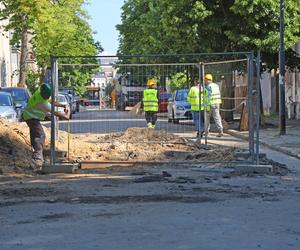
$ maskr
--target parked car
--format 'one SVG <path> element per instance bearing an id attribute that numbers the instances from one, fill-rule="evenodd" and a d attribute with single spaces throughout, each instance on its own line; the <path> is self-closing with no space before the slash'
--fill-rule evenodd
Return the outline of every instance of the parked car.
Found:
<path id="1" fill-rule="evenodd" d="M 0 91 L 5 92 L 6 92 L 10 93 L 12 97 L 15 104 L 20 104 L 22 109 L 24 109 L 26 106 L 31 96 L 31 94 L 27 88 L 11 87 L 9 88 L 1 88 Z"/>
<path id="2" fill-rule="evenodd" d="M 59 102 L 59 103 L 67 105 L 69 111 L 67 115 L 71 118 L 70 119 L 72 118 L 72 114 L 69 103 L 66 96 L 62 94 L 58 94 L 57 98 L 57 102 Z M 64 113 L 64 108 L 62 107 L 56 107 L 56 111 L 59 112 Z"/>
<path id="3" fill-rule="evenodd" d="M 20 108 L 20 104 L 15 105 L 12 98 L 11 94 L 6 92 L 1 92 L 0 90 L 0 117 L 6 119 L 10 122 L 17 122 L 18 120 L 16 109 L 19 108 Z"/>
<path id="4" fill-rule="evenodd" d="M 74 89 L 67 87 L 63 88 L 63 87 L 59 89 L 59 93 L 62 94 L 66 95 L 67 98 L 69 102 L 72 112 L 72 114 L 76 114 L 74 113 L 79 112 L 79 105 L 80 97 L 76 95 Z"/>
<path id="5" fill-rule="evenodd" d="M 64 93 L 66 92 L 59 92 L 59 94 L 61 94 L 65 96 L 69 104 L 72 115 L 73 114 L 77 113 L 76 112 L 76 102 L 73 96 L 71 95 L 73 94 Z"/>
<path id="6" fill-rule="evenodd" d="M 172 94 L 168 93 L 160 93 L 159 96 L 159 110 L 157 111 L 162 112 L 166 112 L 168 111 L 167 106 L 168 108 L 168 101 L 170 97 L 171 99 Z"/>
<path id="7" fill-rule="evenodd" d="M 0 91 L 10 93 L 13 99 L 14 104 L 19 107 L 16 111 L 17 111 L 17 115 L 19 119 L 21 118 L 21 114 L 24 109 L 26 106 L 31 96 L 31 94 L 27 88 L 11 87 L 7 87 L 9 88 L 1 88 Z"/>
<path id="8" fill-rule="evenodd" d="M 187 97 L 189 90 L 187 89 L 180 89 L 175 91 L 171 98 L 169 98 L 168 107 L 167 105 L 168 113 L 168 122 L 179 123 L 180 120 L 187 120 L 192 119 L 192 115 L 190 103 L 187 101 Z"/>

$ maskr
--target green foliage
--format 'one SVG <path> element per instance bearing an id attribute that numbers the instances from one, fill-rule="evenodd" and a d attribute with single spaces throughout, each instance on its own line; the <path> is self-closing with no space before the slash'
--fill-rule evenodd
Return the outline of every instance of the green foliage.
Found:
<path id="1" fill-rule="evenodd" d="M 179 0 L 175 1 L 169 0 L 127 0 L 122 7 L 122 23 L 116 27 L 120 32 L 120 40 L 119 53 L 124 54 L 136 54 L 185 53 L 241 51 L 261 50 L 263 59 L 267 64 L 268 68 L 276 68 L 278 64 L 279 36 L 279 0 L 257 0 L 253 1 L 245 0 L 229 0 L 225 1 L 215 0 Z M 285 46 L 287 49 L 287 62 L 288 66 L 293 67 L 296 65 L 295 58 L 290 48 L 300 40 L 300 6 L 297 0 L 285 0 Z"/>
<path id="2" fill-rule="evenodd" d="M 40 74 L 35 72 L 31 70 L 30 70 L 26 72 L 27 77 L 26 82 L 27 88 L 29 89 L 31 93 L 33 93 L 37 90 L 39 86 L 39 82 Z"/>
<path id="3" fill-rule="evenodd" d="M 170 80 L 169 78 L 167 81 L 167 87 L 168 85 L 172 93 L 176 90 L 184 88 L 188 88 L 188 83 L 187 74 L 182 72 L 178 73 L 177 73 L 172 76 Z"/>
<path id="4" fill-rule="evenodd" d="M 0 13 L 0 19 L 9 19 L 9 24 L 5 28 L 8 30 L 13 30 L 13 36 L 11 43 L 15 45 L 19 45 L 23 26 L 27 27 L 30 32 L 32 38 L 30 42 L 33 48 L 40 71 L 41 79 L 46 69 L 50 67 L 50 55 L 62 56 L 66 55 L 79 56 L 87 55 L 92 56 L 96 55 L 103 50 L 99 42 L 95 42 L 93 38 L 93 32 L 87 21 L 88 17 L 82 6 L 87 1 L 83 0 L 68 0 L 60 1 L 38 0 L 0 0 L 0 1 L 6 8 Z M 95 68 L 77 68 L 68 70 L 60 75 L 61 84 L 71 85 L 79 89 L 83 85 L 87 85 L 91 76 L 94 72 Z M 78 59 L 73 59 L 59 62 L 74 63 L 96 63 L 96 60 Z"/>

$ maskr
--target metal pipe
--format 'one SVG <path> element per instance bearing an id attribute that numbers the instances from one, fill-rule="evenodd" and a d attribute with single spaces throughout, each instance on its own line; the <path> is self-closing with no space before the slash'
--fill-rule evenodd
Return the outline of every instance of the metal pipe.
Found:
<path id="1" fill-rule="evenodd" d="M 56 74 L 57 60 L 55 57 L 51 56 L 51 80 L 52 86 L 51 105 L 51 134 L 50 153 L 50 165 L 53 166 L 55 165 L 56 152 L 55 151 L 55 139 L 56 141 L 55 135 L 56 137 L 55 128 L 55 117 L 54 113 L 55 111 L 55 107 L 54 105 L 56 93 L 55 94 Z"/>
<path id="2" fill-rule="evenodd" d="M 279 77 L 279 116 L 280 122 L 279 120 L 280 127 L 279 125 L 280 131 L 280 135 L 285 135 L 286 133 L 286 121 L 285 100 L 285 57 L 284 36 L 284 0 L 280 0 L 280 42 L 279 63 L 279 68 L 280 72 Z"/>
<path id="3" fill-rule="evenodd" d="M 199 91 L 199 108 L 198 106 L 199 110 L 199 122 L 198 126 L 199 124 L 198 133 L 198 138 L 200 142 L 201 145 L 201 134 L 202 132 L 200 131 L 201 125 L 202 116 L 201 111 L 201 104 L 202 106 L 201 99 L 201 94 L 202 96 L 201 89 L 201 82 L 203 78 L 204 73 L 203 70 L 203 64 L 204 63 L 200 62 L 199 71 L 199 81 L 198 85 Z"/>
<path id="4" fill-rule="evenodd" d="M 249 137 L 249 151 L 251 156 L 252 164 L 254 161 L 254 130 L 254 126 L 253 122 L 254 122 L 253 118 L 254 118 L 253 114 L 254 110 L 253 105 L 253 51 L 252 53 L 249 57 L 248 64 L 248 117 Z"/>
<path id="5" fill-rule="evenodd" d="M 146 63 L 134 64 L 121 64 L 115 63 L 117 64 L 111 63 L 107 63 L 91 64 L 87 64 L 73 63 L 75 64 L 69 63 L 62 63 L 64 64 L 59 64 L 59 66 L 92 66 L 90 67 L 99 66 L 115 66 L 119 67 L 124 66 L 122 67 L 129 66 L 134 66 L 138 67 L 145 66 L 175 66 L 179 64 L 177 63 L 156 63 L 150 64 Z M 204 63 L 204 65 L 209 65 L 222 64 L 236 62 L 240 62 L 247 61 L 247 59 L 238 59 L 240 60 L 236 60 L 220 61 Z M 196 63 L 180 63 L 180 65 L 187 66 L 192 66 L 199 65 Z"/>
<path id="6" fill-rule="evenodd" d="M 206 121 L 206 112 L 207 106 L 206 101 L 207 103 L 205 92 L 206 88 L 205 87 L 205 68 L 203 63 L 202 66 L 202 83 L 203 95 L 203 99 L 204 105 L 203 103 L 204 108 L 203 115 L 204 113 L 203 125 L 204 127 L 205 145 L 207 145 L 207 134 L 208 132 L 206 126 L 205 127 Z"/>
<path id="7" fill-rule="evenodd" d="M 199 56 L 222 55 L 243 55 L 250 56 L 252 52 L 246 51 L 242 51 L 240 52 L 216 52 L 208 53 L 210 52 L 204 53 L 193 53 L 173 54 L 156 54 L 140 55 L 142 54 L 134 55 L 115 55 L 95 56 L 54 56 L 57 58 L 139 58 L 144 57 L 144 58 L 163 57 L 171 57 L 190 56 Z"/>
<path id="8" fill-rule="evenodd" d="M 143 165 L 154 164 L 160 164 L 158 165 L 165 164 L 201 164 L 205 163 L 209 164 L 209 163 L 213 164 L 217 163 L 228 164 L 250 164 L 251 162 L 252 161 L 245 160 L 243 161 L 83 161 L 78 163 L 83 164 L 93 164 L 97 165 L 114 164 L 122 165 L 125 164 L 139 164 Z"/>
<path id="9" fill-rule="evenodd" d="M 257 76 L 256 81 L 256 164 L 259 165 L 259 149 L 260 141 L 259 143 L 260 129 L 260 99 L 261 95 L 260 78 L 260 61 L 261 57 L 260 52 L 259 50 L 257 54 L 256 65 L 257 66 L 256 73 L 257 71 L 256 78 Z"/>

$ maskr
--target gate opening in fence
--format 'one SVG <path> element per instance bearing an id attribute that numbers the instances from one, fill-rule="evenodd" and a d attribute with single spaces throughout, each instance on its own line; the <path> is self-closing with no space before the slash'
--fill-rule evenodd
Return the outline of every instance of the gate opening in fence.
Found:
<path id="1" fill-rule="evenodd" d="M 121 161 L 139 159 L 133 156 L 137 154 L 131 145 L 136 144 L 141 148 L 141 143 L 151 152 L 158 150 L 152 147 L 155 142 L 162 145 L 183 144 L 190 140 L 196 140 L 199 145 L 214 145 L 215 133 L 218 128 L 212 118 L 211 111 L 207 112 L 193 111 L 187 97 L 192 86 L 197 86 L 203 98 L 199 98 L 199 106 L 204 105 L 205 110 L 209 105 L 206 99 L 212 97 L 205 94 L 205 75 L 210 73 L 213 77 L 213 82 L 217 84 L 220 90 L 222 102 L 220 108 L 223 129 L 227 130 L 231 126 L 240 130 L 245 130 L 245 134 L 248 138 L 248 145 L 246 151 L 249 155 L 247 162 L 258 164 L 259 160 L 260 82 L 255 72 L 259 72 L 260 55 L 254 58 L 254 52 L 233 52 L 231 53 L 201 53 L 197 54 L 114 56 L 56 56 L 51 58 L 52 84 L 51 149 L 50 165 L 54 165 L 60 160 L 56 152 L 61 141 L 67 137 L 68 143 L 61 148 L 68 150 L 77 161 L 94 160 L 116 160 Z M 148 126 L 140 106 L 143 101 L 143 93 L 146 88 L 148 79 L 155 79 L 157 83 L 158 110 L 156 127 L 152 130 L 142 130 Z M 69 109 L 70 121 L 58 121 L 54 115 L 56 109 L 53 105 L 55 101 L 68 103 Z M 161 162 L 170 155 L 171 151 L 158 154 L 145 160 Z M 129 154 L 124 158 L 114 155 L 113 148 L 119 146 Z M 201 157 L 193 157 L 198 162 L 226 162 L 228 159 L 201 159 Z M 205 130 L 202 134 L 193 117 L 196 112 L 200 116 L 199 123 L 204 120 L 202 126 Z M 224 148 L 234 145 L 224 137 L 219 139 L 224 141 Z M 180 155 L 187 148 L 183 146 L 172 153 Z M 186 162 L 190 159 L 186 156 L 179 158 L 178 162 Z M 78 150 L 89 143 L 90 150 Z M 209 132 L 205 124 L 211 124 Z M 170 139 L 170 135 L 177 136 Z"/>

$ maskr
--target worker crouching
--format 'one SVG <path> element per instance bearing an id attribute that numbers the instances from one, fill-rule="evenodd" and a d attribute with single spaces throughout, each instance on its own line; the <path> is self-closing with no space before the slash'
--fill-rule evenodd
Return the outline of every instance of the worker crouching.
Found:
<path id="1" fill-rule="evenodd" d="M 49 103 L 49 99 L 52 93 L 51 87 L 47 84 L 42 84 L 38 90 L 31 96 L 27 105 L 22 114 L 22 118 L 24 119 L 28 126 L 30 131 L 30 135 L 31 145 L 33 149 L 33 153 L 32 157 L 36 164 L 40 167 L 42 166 L 44 161 L 43 154 L 43 150 L 45 142 L 45 134 L 42 126 L 40 122 L 45 120 L 46 116 L 51 112 L 51 104 Z M 68 108 L 66 105 L 54 102 L 55 107 L 63 107 L 65 113 L 54 112 L 54 115 L 58 117 L 63 120 L 69 120 L 68 114 Z"/>
<path id="2" fill-rule="evenodd" d="M 148 88 L 144 90 L 143 95 L 143 99 L 141 107 L 145 112 L 145 118 L 147 123 L 147 127 L 150 128 L 154 129 L 157 121 L 158 105 L 158 97 L 157 84 L 156 80 L 152 79 L 149 79 L 147 83 Z"/>

